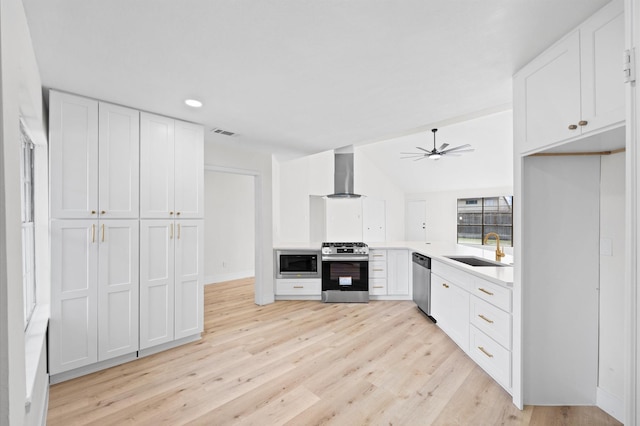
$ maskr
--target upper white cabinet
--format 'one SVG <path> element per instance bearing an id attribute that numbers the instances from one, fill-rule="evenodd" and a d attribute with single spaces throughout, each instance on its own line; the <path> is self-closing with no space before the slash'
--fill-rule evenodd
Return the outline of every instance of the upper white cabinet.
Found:
<path id="1" fill-rule="evenodd" d="M 624 17 L 622 1 L 616 0 L 606 6 L 575 30 L 528 64 L 514 76 L 514 124 L 517 151 L 521 153 L 531 153 L 565 140 L 579 137 L 624 122 L 624 86 L 621 69 L 621 59 L 624 48 Z"/>
<path id="2" fill-rule="evenodd" d="M 140 123 L 141 147 L 140 188 L 141 217 L 166 219 L 171 218 L 202 218 L 204 214 L 203 200 L 204 196 L 204 170 L 203 166 L 204 144 L 203 128 L 201 126 L 147 113 L 141 113 Z"/>
<path id="3" fill-rule="evenodd" d="M 52 218 L 137 218 L 139 210 L 139 111 L 56 91 L 50 91 L 50 200 Z"/>
<path id="4" fill-rule="evenodd" d="M 367 197 L 359 198 L 329 198 L 322 196 L 310 196 L 310 237 L 312 242 L 335 241 L 356 241 L 379 242 L 386 240 L 385 210 L 385 201 L 373 199 Z"/>

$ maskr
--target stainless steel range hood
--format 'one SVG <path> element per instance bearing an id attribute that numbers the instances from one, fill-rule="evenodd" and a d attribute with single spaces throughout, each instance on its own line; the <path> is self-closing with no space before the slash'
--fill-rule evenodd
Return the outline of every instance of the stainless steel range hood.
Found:
<path id="1" fill-rule="evenodd" d="M 358 198 L 362 196 L 354 193 L 354 161 L 353 146 L 348 146 L 334 150 L 334 193 L 326 196 L 330 198 Z"/>

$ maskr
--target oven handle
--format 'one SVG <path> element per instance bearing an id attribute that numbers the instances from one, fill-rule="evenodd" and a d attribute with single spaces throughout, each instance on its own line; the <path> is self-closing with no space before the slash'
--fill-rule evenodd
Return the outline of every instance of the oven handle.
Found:
<path id="1" fill-rule="evenodd" d="M 323 262 L 330 261 L 368 261 L 369 257 L 365 255 L 366 256 L 322 256 L 322 260 Z"/>

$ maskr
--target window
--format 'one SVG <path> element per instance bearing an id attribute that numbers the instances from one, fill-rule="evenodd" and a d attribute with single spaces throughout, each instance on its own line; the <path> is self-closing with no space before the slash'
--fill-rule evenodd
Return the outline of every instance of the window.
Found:
<path id="1" fill-rule="evenodd" d="M 458 199 L 457 204 L 457 242 L 463 244 L 482 244 L 482 240 L 485 235 L 490 232 L 494 232 L 498 234 L 502 245 L 507 246 L 513 246 L 513 196 L 501 196 L 499 197 L 489 197 Z"/>
<path id="2" fill-rule="evenodd" d="M 25 330 L 29 322 L 36 304 L 35 275 L 35 243 L 34 220 L 34 146 L 21 122 L 21 142 L 22 146 L 21 155 L 21 197 L 22 207 L 21 211 L 22 223 L 23 292 L 24 298 L 24 308 Z"/>

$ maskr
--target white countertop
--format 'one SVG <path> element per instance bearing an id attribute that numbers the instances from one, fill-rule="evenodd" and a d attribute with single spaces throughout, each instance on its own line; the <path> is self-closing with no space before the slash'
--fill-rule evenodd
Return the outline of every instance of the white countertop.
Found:
<path id="1" fill-rule="evenodd" d="M 433 259 L 439 261 L 500 285 L 511 287 L 513 283 L 513 257 L 509 255 L 504 256 L 501 262 L 511 266 L 499 267 L 492 267 L 488 266 L 476 267 L 471 266 L 447 258 L 444 256 L 474 256 L 486 259 L 491 261 L 495 261 L 495 248 L 482 249 L 463 245 L 438 242 L 422 242 L 397 241 L 393 242 L 373 242 L 367 243 L 370 249 L 406 249 L 417 252 Z M 282 243 L 274 246 L 274 249 L 320 250 L 322 243 Z"/>

